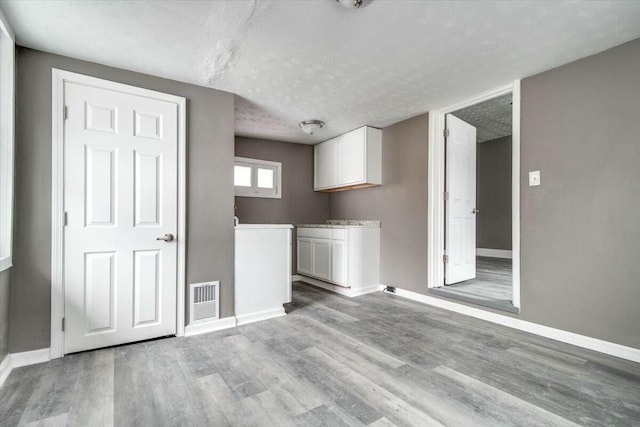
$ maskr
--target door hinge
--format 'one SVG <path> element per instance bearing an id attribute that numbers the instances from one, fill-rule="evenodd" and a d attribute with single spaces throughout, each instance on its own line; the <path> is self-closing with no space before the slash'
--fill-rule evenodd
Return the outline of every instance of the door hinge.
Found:
<path id="1" fill-rule="evenodd" d="M 445 191 L 443 194 L 443 198 L 446 202 L 449 198 L 449 193 Z"/>
<path id="2" fill-rule="evenodd" d="M 65 106 L 63 108 L 63 118 L 65 121 L 68 117 L 68 108 L 69 107 Z"/>
<path id="3" fill-rule="evenodd" d="M 68 224 L 68 212 L 64 212 L 64 226 L 67 226 Z"/>
<path id="4" fill-rule="evenodd" d="M 65 319 L 63 316 L 61 323 L 61 328 L 64 333 L 65 330 Z"/>
<path id="5" fill-rule="evenodd" d="M 450 135 L 450 130 L 448 129 L 444 129 L 444 130 L 443 134 L 445 138 L 448 138 Z"/>
<path id="6" fill-rule="evenodd" d="M 448 263 L 448 255 L 443 255 L 443 263 L 446 263 L 444 264 Z"/>

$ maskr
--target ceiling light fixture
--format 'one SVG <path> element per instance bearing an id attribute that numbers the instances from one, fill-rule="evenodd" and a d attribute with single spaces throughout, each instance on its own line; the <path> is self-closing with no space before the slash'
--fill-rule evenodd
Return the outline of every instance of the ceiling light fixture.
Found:
<path id="1" fill-rule="evenodd" d="M 298 123 L 298 124 L 302 130 L 306 133 L 310 135 L 314 134 L 314 132 L 321 128 L 325 126 L 325 122 L 324 122 L 320 120 L 306 120 Z"/>
<path id="2" fill-rule="evenodd" d="M 359 8 L 363 5 L 363 0 L 335 0 L 339 3 L 344 6 L 348 8 L 358 9 Z"/>

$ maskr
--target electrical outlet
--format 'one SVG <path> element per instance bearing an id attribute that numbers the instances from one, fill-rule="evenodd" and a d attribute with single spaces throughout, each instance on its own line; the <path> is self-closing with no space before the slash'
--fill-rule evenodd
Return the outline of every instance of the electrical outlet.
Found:
<path id="1" fill-rule="evenodd" d="M 541 182 L 540 171 L 530 171 L 529 174 L 529 186 L 537 186 L 541 185 Z"/>

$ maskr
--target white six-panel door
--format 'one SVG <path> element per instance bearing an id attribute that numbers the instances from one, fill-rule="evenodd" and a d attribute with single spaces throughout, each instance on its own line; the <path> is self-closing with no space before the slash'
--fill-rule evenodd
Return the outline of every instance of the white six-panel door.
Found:
<path id="1" fill-rule="evenodd" d="M 177 241 L 156 240 L 166 234 L 177 235 L 178 189 L 178 107 L 176 103 L 68 82 L 64 85 L 64 96 L 67 113 L 64 128 L 64 200 L 67 222 L 64 232 L 65 353 L 73 352 L 168 335 L 176 334 Z"/>
<path id="2" fill-rule="evenodd" d="M 446 141 L 446 190 L 448 197 L 445 203 L 445 240 L 447 259 L 445 266 L 445 284 L 452 284 L 475 278 L 476 274 L 476 128 L 452 115 L 446 114 L 446 126 L 449 132 Z"/>

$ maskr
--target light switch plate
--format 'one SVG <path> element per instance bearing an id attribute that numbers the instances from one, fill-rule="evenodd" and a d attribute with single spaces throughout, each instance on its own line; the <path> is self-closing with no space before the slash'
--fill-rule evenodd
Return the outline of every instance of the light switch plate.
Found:
<path id="1" fill-rule="evenodd" d="M 529 186 L 537 186 L 541 185 L 540 172 L 541 171 L 530 171 L 529 174 Z"/>

